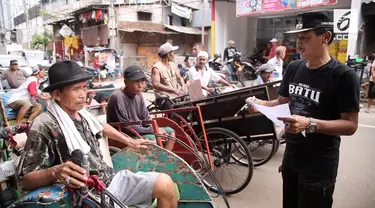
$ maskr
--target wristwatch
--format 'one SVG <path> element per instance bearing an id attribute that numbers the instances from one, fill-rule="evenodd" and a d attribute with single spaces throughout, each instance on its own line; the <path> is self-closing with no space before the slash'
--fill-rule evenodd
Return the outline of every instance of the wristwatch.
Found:
<path id="1" fill-rule="evenodd" d="M 306 130 L 307 130 L 308 133 L 316 133 L 317 129 L 317 127 L 316 120 L 313 118 L 309 117 L 310 123 Z"/>

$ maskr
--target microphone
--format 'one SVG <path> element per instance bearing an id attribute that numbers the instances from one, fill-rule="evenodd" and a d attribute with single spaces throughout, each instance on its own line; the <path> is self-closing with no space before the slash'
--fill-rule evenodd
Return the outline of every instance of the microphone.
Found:
<path id="1" fill-rule="evenodd" d="M 88 155 L 86 155 L 79 149 L 75 149 L 71 154 L 71 161 L 75 164 L 85 169 L 86 170 L 86 174 L 89 174 L 90 169 L 89 166 Z M 87 193 L 88 191 L 88 186 L 85 186 L 81 188 L 81 190 L 83 193 Z"/>

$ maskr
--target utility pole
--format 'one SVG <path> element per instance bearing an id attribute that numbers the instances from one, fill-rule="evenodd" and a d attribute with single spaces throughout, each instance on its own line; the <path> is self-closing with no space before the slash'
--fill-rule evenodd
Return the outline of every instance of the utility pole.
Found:
<path id="1" fill-rule="evenodd" d="M 27 26 L 26 31 L 27 36 L 28 49 L 31 49 L 31 47 L 29 35 L 30 31 L 29 33 L 29 17 L 28 10 L 29 4 L 29 0 L 24 0 L 25 9 L 25 13 L 24 13 L 26 16 L 26 28 Z"/>
<path id="2" fill-rule="evenodd" d="M 201 5 L 202 13 L 202 21 L 201 34 L 202 32 L 201 37 L 201 42 L 204 47 L 204 36 L 205 32 L 204 30 L 205 16 L 204 17 L 205 11 L 204 13 L 205 7 L 205 2 L 206 1 L 202 0 L 201 4 L 202 6 Z"/>

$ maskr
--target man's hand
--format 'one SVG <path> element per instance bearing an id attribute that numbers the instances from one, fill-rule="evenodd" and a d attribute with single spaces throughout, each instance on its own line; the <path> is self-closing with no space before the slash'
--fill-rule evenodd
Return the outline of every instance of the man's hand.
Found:
<path id="1" fill-rule="evenodd" d="M 175 94 L 179 96 L 183 96 L 185 94 L 183 90 L 181 90 L 176 89 L 174 90 L 174 94 Z"/>
<path id="2" fill-rule="evenodd" d="M 280 120 L 284 122 L 285 124 L 285 132 L 296 134 L 303 132 L 310 124 L 310 119 L 307 118 L 303 116 L 296 115 L 292 115 L 292 117 L 279 117 L 278 120 Z"/>
<path id="3" fill-rule="evenodd" d="M 52 175 L 63 184 L 72 188 L 79 188 L 85 186 L 85 182 L 88 178 L 85 176 L 86 172 L 83 168 L 77 165 L 70 161 L 69 161 L 62 164 L 55 166 L 51 168 L 53 171 Z"/>
<path id="4" fill-rule="evenodd" d="M 148 140 L 142 139 L 132 139 L 128 144 L 129 147 L 137 149 L 147 149 L 147 145 L 146 147 L 147 144 L 152 144 L 152 142 Z"/>
<path id="5" fill-rule="evenodd" d="M 212 94 L 213 93 L 215 92 L 215 88 L 207 88 L 207 91 Z"/>
<path id="6" fill-rule="evenodd" d="M 261 105 L 263 104 L 263 101 L 259 99 L 258 99 L 254 96 L 252 97 L 250 97 L 246 99 L 246 102 L 248 106 L 248 112 L 251 113 L 260 112 L 254 108 L 250 103 L 252 102 L 256 104 Z"/>
<path id="7" fill-rule="evenodd" d="M 159 129 L 159 134 L 167 134 L 167 133 L 164 129 L 160 128 Z"/>

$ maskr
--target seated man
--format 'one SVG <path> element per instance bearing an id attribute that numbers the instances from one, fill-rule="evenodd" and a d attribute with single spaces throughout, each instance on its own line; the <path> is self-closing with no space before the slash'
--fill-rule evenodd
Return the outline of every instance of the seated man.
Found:
<path id="1" fill-rule="evenodd" d="M 17 124 L 21 124 L 22 120 L 26 115 L 29 110 L 31 110 L 31 114 L 26 122 L 32 122 L 36 116 L 37 116 L 41 113 L 43 108 L 42 105 L 37 102 L 38 99 L 48 100 L 51 97 L 47 94 L 43 93 L 39 93 L 38 87 L 39 85 L 39 80 L 45 76 L 45 72 L 43 68 L 41 70 L 37 67 L 33 67 L 33 72 L 31 76 L 18 88 L 13 93 L 9 99 L 7 105 L 18 112 L 16 119 Z"/>
<path id="2" fill-rule="evenodd" d="M 223 84 L 227 86 L 231 86 L 231 84 L 226 81 L 213 70 L 206 65 L 208 58 L 208 53 L 204 51 L 200 51 L 197 58 L 197 62 L 196 66 L 190 68 L 188 72 L 189 76 L 189 80 L 200 80 L 203 91 L 203 95 L 207 96 L 207 94 L 212 94 L 215 92 L 215 88 L 212 88 L 208 87 L 208 86 L 211 81 L 214 82 L 218 82 Z"/>
<path id="3" fill-rule="evenodd" d="M 102 124 L 85 108 L 87 92 L 87 80 L 92 79 L 74 61 L 62 61 L 51 66 L 48 72 L 50 84 L 45 90 L 52 93 L 54 99 L 48 107 L 48 111 L 42 114 L 35 119 L 30 129 L 24 152 L 21 157 L 17 174 L 23 175 L 23 183 L 24 189 L 31 190 L 44 186 L 48 186 L 57 181 L 71 188 L 79 188 L 84 186 L 87 179 L 85 170 L 71 162 L 71 153 L 78 148 L 88 155 L 90 163 L 90 169 L 98 171 L 100 179 L 109 185 L 108 190 L 110 192 L 125 204 L 129 206 L 148 207 L 154 198 L 158 198 L 158 207 L 171 208 L 177 208 L 177 198 L 173 181 L 167 174 L 152 172 L 141 172 L 133 173 L 125 169 L 114 175 L 114 170 L 105 163 L 99 148 L 99 140 L 103 135 L 123 143 L 132 148 L 146 148 L 147 141 L 142 139 L 135 140 L 126 135 L 122 134 L 108 124 Z"/>
<path id="4" fill-rule="evenodd" d="M 119 89 L 113 92 L 108 103 L 108 107 L 107 120 L 108 123 L 119 122 L 131 122 L 140 121 L 151 120 L 149 113 L 145 104 L 142 92 L 146 84 L 146 76 L 142 69 L 137 66 L 129 66 L 124 72 L 124 78 L 125 86 L 123 89 Z M 132 128 L 144 138 L 152 140 L 155 140 L 155 136 L 152 134 L 154 133 L 151 125 L 133 125 Z M 168 127 L 164 128 L 160 128 L 158 133 L 164 134 L 168 134 L 175 137 L 174 130 Z M 175 142 L 172 140 L 168 140 L 165 149 L 172 150 Z"/>
<path id="5" fill-rule="evenodd" d="M 10 68 L 1 73 L 0 76 L 1 81 L 6 79 L 9 85 L 12 89 L 15 89 L 21 86 L 21 84 L 25 82 L 28 76 L 27 72 L 21 69 L 19 69 L 17 60 L 11 60 L 10 63 Z"/>
<path id="6" fill-rule="evenodd" d="M 178 49 L 178 46 L 173 46 L 168 42 L 160 46 L 158 54 L 161 60 L 152 66 L 152 84 L 154 88 L 155 94 L 156 103 L 158 107 L 162 110 L 170 109 L 173 107 L 173 103 L 168 99 L 185 95 L 187 92 L 186 86 L 184 80 L 181 76 L 179 70 L 174 62 L 175 56 L 174 51 Z"/>
<path id="7" fill-rule="evenodd" d="M 258 78 L 255 80 L 254 81 L 251 85 L 252 86 L 260 85 L 272 82 L 272 76 L 274 69 L 270 64 L 263 64 L 256 70 L 256 74 L 258 74 Z"/>

